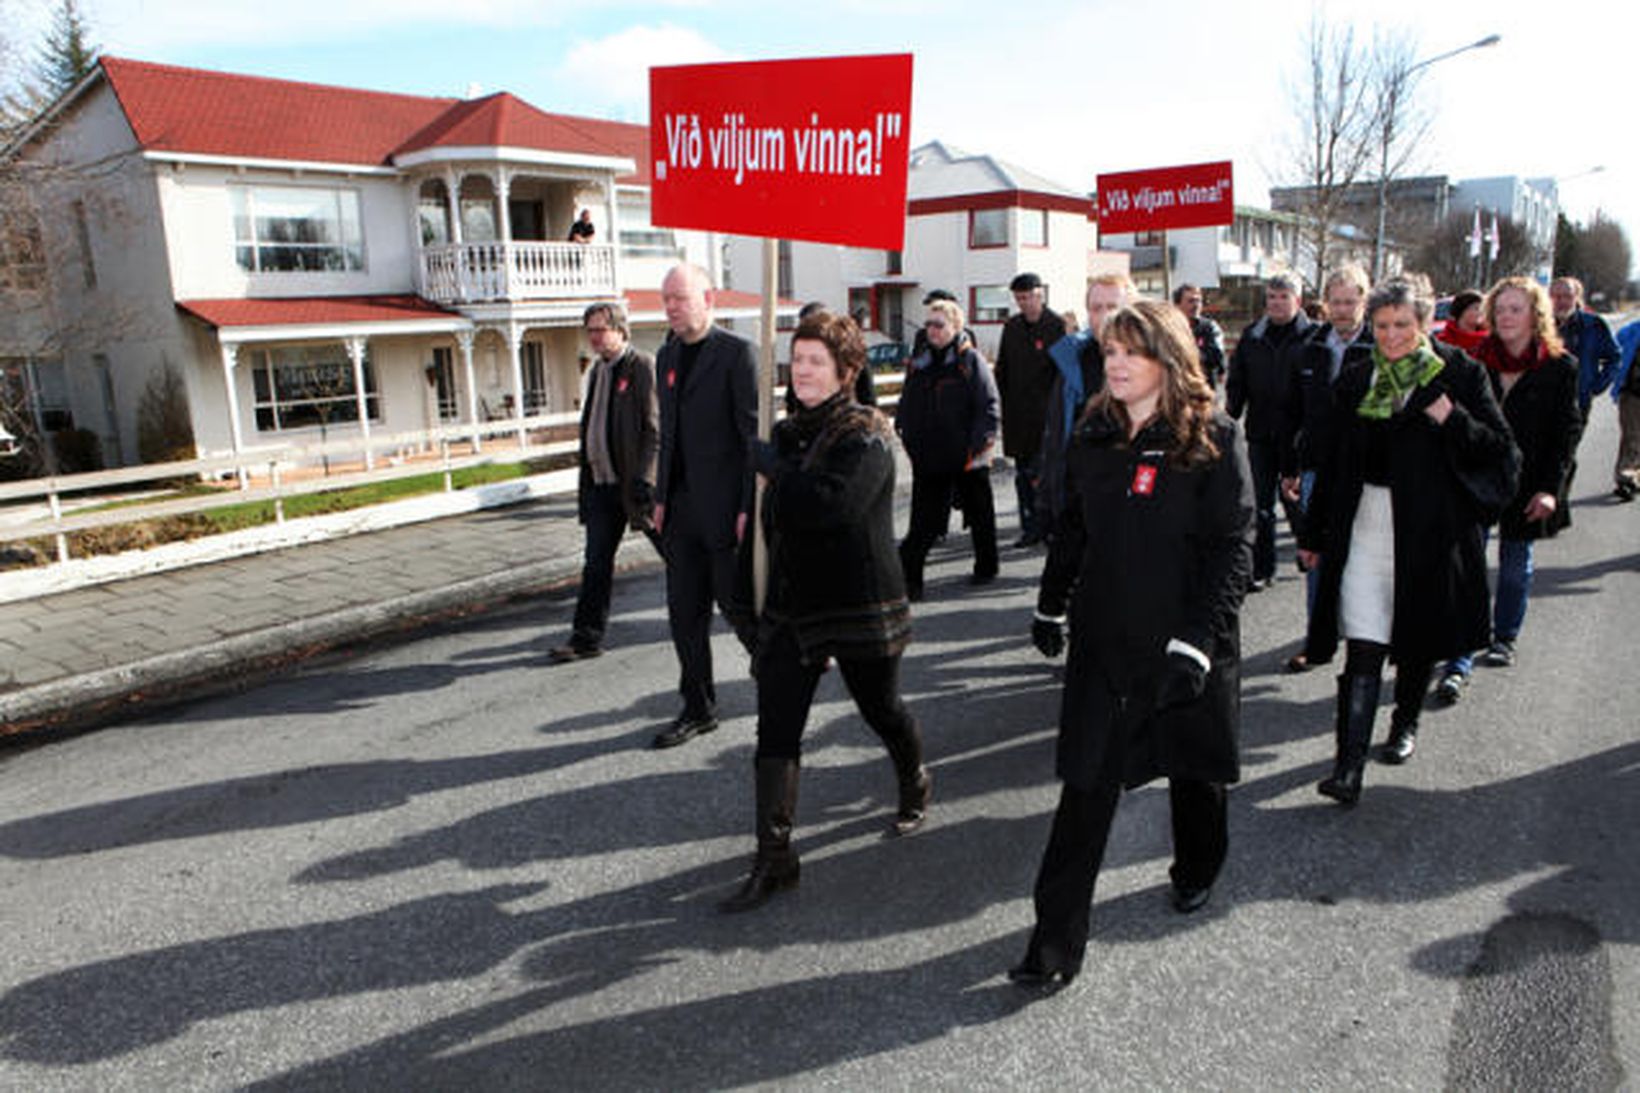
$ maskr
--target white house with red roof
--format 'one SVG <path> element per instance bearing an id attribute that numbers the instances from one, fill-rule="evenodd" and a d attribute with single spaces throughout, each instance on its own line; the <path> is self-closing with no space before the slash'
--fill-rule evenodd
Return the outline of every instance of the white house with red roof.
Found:
<path id="1" fill-rule="evenodd" d="M 834 308 L 841 307 L 889 340 L 909 343 L 922 315 L 922 298 L 932 289 L 946 289 L 956 296 L 983 351 L 994 356 L 1002 326 L 1015 306 L 1008 285 L 1019 272 L 1034 272 L 1042 278 L 1050 307 L 1082 313 L 1088 276 L 1105 265 L 1125 270 L 1125 256 L 1099 254 L 1092 196 L 989 155 L 969 154 L 937 140 L 912 149 L 908 178 L 907 226 L 903 251 L 891 252 L 806 243 L 781 244 L 778 288 L 782 299 L 819 300 Z M 755 292 L 762 289 L 756 244 L 731 238 L 728 243 L 724 283 Z"/>
<path id="2" fill-rule="evenodd" d="M 210 455 L 301 439 L 323 425 L 392 434 L 461 422 L 516 419 L 575 408 L 579 390 L 582 310 L 597 300 L 625 303 L 638 344 L 654 348 L 666 332 L 657 289 L 667 267 L 688 259 L 715 271 L 718 242 L 706 234 L 659 230 L 648 222 L 647 127 L 547 113 L 505 92 L 471 100 L 393 94 L 199 70 L 108 57 L 7 152 L 32 173 L 33 223 L 7 229 L 22 245 L 0 247 L 0 360 L 23 361 L 46 429 L 75 425 L 99 434 L 108 465 L 136 461 L 137 406 L 152 375 L 169 365 L 182 375 L 199 452 Z M 720 292 L 719 318 L 752 318 L 757 299 Z M 591 243 L 570 241 L 570 224 L 585 207 L 596 230 Z"/>

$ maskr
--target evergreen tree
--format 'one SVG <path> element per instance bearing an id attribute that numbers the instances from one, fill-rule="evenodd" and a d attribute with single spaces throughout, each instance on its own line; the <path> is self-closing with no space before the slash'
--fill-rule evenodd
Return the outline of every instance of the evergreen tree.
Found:
<path id="1" fill-rule="evenodd" d="M 59 97 L 80 82 L 94 67 L 99 47 L 91 41 L 89 27 L 75 0 L 63 0 L 53 19 L 53 24 L 42 45 L 37 64 L 37 78 L 51 100 Z"/>

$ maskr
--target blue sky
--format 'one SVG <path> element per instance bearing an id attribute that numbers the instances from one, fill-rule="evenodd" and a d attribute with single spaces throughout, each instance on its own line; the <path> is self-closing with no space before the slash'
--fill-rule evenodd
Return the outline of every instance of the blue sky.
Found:
<path id="1" fill-rule="evenodd" d="M 451 95 L 508 90 L 545 109 L 645 122 L 647 66 L 700 61 L 910 51 L 916 58 L 912 137 L 989 152 L 1077 188 L 1091 188 L 1097 172 L 1223 159 L 1235 161 L 1238 202 L 1265 206 L 1270 179 L 1282 173 L 1292 110 L 1285 86 L 1297 70 L 1308 7 L 1278 0 L 1180 0 L 1167 4 L 1091 2 L 993 3 L 836 0 L 822 4 L 693 1 L 572 4 L 551 0 L 83 0 L 104 51 L 147 60 L 419 94 Z M 1631 114 L 1637 68 L 1614 0 L 1559 7 L 1578 14 L 1558 21 L 1542 0 L 1497 0 L 1485 5 L 1430 4 L 1427 0 L 1381 0 L 1371 5 L 1330 4 L 1332 19 L 1408 27 L 1426 57 L 1496 32 L 1502 43 L 1428 68 L 1421 93 L 1437 117 L 1414 168 L 1459 177 L 1517 174 L 1563 177 L 1562 202 L 1574 219 L 1587 219 L 1597 207 L 1620 220 L 1640 246 L 1640 141 L 1608 120 Z M 0 0 L 0 14 L 15 36 L 50 5 L 44 0 Z"/>

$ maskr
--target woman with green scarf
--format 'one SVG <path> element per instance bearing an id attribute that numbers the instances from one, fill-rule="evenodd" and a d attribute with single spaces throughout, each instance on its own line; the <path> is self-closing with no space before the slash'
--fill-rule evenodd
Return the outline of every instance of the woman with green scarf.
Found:
<path id="1" fill-rule="evenodd" d="M 1345 665 L 1338 679 L 1334 773 L 1317 785 L 1320 793 L 1349 806 L 1358 800 L 1386 659 L 1396 662 L 1395 706 L 1384 760 L 1397 763 L 1411 756 L 1419 714 L 1435 662 L 1483 644 L 1490 628 L 1483 531 L 1514 492 L 1520 457 L 1481 366 L 1457 349 L 1431 342 L 1425 332 L 1434 305 L 1425 287 L 1399 278 L 1376 287 L 1367 301 L 1375 348 L 1347 363 L 1334 388 L 1334 408 L 1323 438 L 1314 494 L 1299 536 L 1301 561 L 1320 566 L 1321 582 L 1306 649 L 1312 664 L 1331 659 L 1340 637 L 1346 642 Z"/>

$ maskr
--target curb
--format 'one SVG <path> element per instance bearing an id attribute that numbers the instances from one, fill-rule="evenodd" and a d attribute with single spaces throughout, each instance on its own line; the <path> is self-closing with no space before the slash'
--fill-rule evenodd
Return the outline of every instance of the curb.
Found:
<path id="1" fill-rule="evenodd" d="M 149 707 L 236 687 L 306 658 L 390 634 L 401 634 L 492 609 L 511 599 L 560 591 L 578 584 L 582 558 L 574 557 L 550 559 L 371 604 L 341 609 L 316 619 L 299 620 L 229 637 L 204 645 L 40 684 L 0 696 L 0 742 L 41 732 L 84 730 L 138 705 Z M 621 560 L 617 555 L 617 576 L 659 570 L 657 557 Z M 623 543 L 623 555 L 627 547 L 649 549 L 646 541 Z"/>

